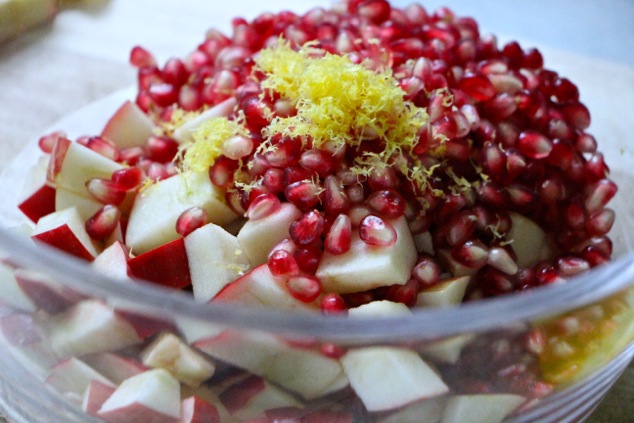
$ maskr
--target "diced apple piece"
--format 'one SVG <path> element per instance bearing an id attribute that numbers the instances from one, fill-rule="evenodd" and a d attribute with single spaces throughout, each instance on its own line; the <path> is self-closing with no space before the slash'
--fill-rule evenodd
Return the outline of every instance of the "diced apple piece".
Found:
<path id="1" fill-rule="evenodd" d="M 546 235 L 539 225 L 530 219 L 517 213 L 510 212 L 511 226 L 505 237 L 507 241 L 512 241 L 511 246 L 517 257 L 517 263 L 519 267 L 525 267 L 530 266 L 539 261 L 546 241 Z"/>
<path id="2" fill-rule="evenodd" d="M 18 284 L 14 275 L 14 269 L 0 262 L 0 303 L 3 303 L 11 307 L 22 311 L 33 312 L 37 308 L 33 301 L 23 291 Z"/>
<path id="3" fill-rule="evenodd" d="M 159 181 L 137 195 L 131 210 L 126 231 L 126 244 L 130 246 L 134 254 L 141 254 L 179 238 L 175 228 L 178 217 L 186 210 L 195 206 L 201 207 L 206 211 L 210 222 L 222 226 L 234 220 L 238 215 L 225 203 L 223 190 L 212 184 L 207 173 L 182 172 L 184 173 Z"/>
<path id="4" fill-rule="evenodd" d="M 18 269 L 14 271 L 14 276 L 19 287 L 30 299 L 37 307 L 51 314 L 56 314 L 64 311 L 73 305 L 85 299 L 86 297 L 70 288 L 62 285 L 50 278 L 49 276 L 36 271 L 23 269 Z"/>
<path id="5" fill-rule="evenodd" d="M 106 401 L 98 412 L 99 417 L 110 423 L 130 423 L 134 422 L 153 423 L 178 423 L 180 419 L 180 410 L 181 406 L 179 382 L 163 369 L 154 369 L 125 380 Z"/>
<path id="6" fill-rule="evenodd" d="M 116 241 L 100 253 L 91 264 L 96 270 L 113 278 L 120 280 L 130 280 L 130 270 L 128 265 L 128 261 L 130 257 L 130 253 L 129 248 L 119 241 Z"/>
<path id="7" fill-rule="evenodd" d="M 233 96 L 205 111 L 198 116 L 186 122 L 176 129 L 173 134 L 173 138 L 182 143 L 187 142 L 192 140 L 192 135 L 201 124 L 213 118 L 224 117 L 229 116 L 233 110 L 237 102 Z"/>
<path id="8" fill-rule="evenodd" d="M 216 407 L 203 399 L 196 396 L 191 396 L 181 401 L 181 419 L 179 423 L 221 423 L 221 417 Z"/>
<path id="9" fill-rule="evenodd" d="M 121 384 L 125 380 L 148 370 L 148 368 L 135 358 L 123 356 L 110 352 L 101 352 L 83 356 L 82 360 L 97 371 L 117 385 Z"/>
<path id="10" fill-rule="evenodd" d="M 155 340 L 142 351 L 141 356 L 144 365 L 154 368 L 162 368 L 170 372 L 175 378 L 188 385 L 196 387 L 213 375 L 215 370 L 215 364 L 185 344 L 177 337 L 170 333 L 164 333 Z"/>
<path id="11" fill-rule="evenodd" d="M 247 306 L 270 308 L 281 310 L 308 310 L 315 309 L 319 306 L 316 302 L 310 303 L 305 303 L 293 297 L 285 285 L 285 279 L 271 274 L 267 264 L 263 264 L 258 266 L 236 280 L 230 283 L 221 290 L 211 302 L 231 302 Z"/>
<path id="12" fill-rule="evenodd" d="M 379 287 L 397 284 L 402 286 L 410 279 L 411 271 L 417 260 L 418 256 L 412 236 L 404 216 L 390 221 L 397 234 L 397 239 L 394 245 L 387 247 L 371 246 L 361 240 L 357 232 L 353 232 L 351 248 L 348 252 L 340 255 L 335 255 L 325 252 L 320 261 L 316 274 L 326 291 L 345 293 L 359 292 Z"/>
<path id="13" fill-rule="evenodd" d="M 329 393 L 337 391 L 347 386 L 347 380 L 338 361 L 324 355 L 317 351 L 291 346 L 271 335 L 254 332 L 237 332 L 228 330 L 215 337 L 206 339 L 196 342 L 194 346 L 213 357 L 249 371 L 300 395 L 307 400 L 317 398 Z"/>
<path id="14" fill-rule="evenodd" d="M 238 418 L 242 421 L 248 421 L 265 417 L 265 411 L 280 408 L 303 408 L 303 404 L 288 393 L 275 386 L 258 376 L 252 376 L 248 378 L 240 381 L 226 389 L 220 396 L 222 402 L 234 418 Z"/>
<path id="15" fill-rule="evenodd" d="M 241 229 L 237 236 L 238 241 L 244 250 L 251 264 L 255 266 L 266 263 L 271 249 L 279 242 L 289 237 L 289 228 L 292 222 L 300 218 L 302 214 L 300 210 L 291 203 L 283 203 L 279 209 L 265 217 L 257 220 L 248 220 Z"/>
<path id="16" fill-rule="evenodd" d="M 419 348 L 419 352 L 425 357 L 433 361 L 438 362 L 453 364 L 457 363 L 463 348 L 474 339 L 474 335 L 469 334 L 467 335 L 460 335 L 434 342 Z"/>
<path id="17" fill-rule="evenodd" d="M 184 338 L 188 344 L 192 344 L 197 341 L 207 338 L 210 338 L 218 335 L 226 329 L 226 326 L 208 322 L 209 321 L 194 319 L 178 315 L 179 316 L 175 316 L 175 322 L 179 332 Z"/>
<path id="18" fill-rule="evenodd" d="M 69 357 L 53 367 L 52 371 L 45 382 L 62 394 L 71 393 L 82 395 L 92 381 L 96 381 L 108 386 L 115 388 L 114 383 L 79 359 L 75 357 Z"/>
<path id="19" fill-rule="evenodd" d="M 462 423 L 466 422 L 475 423 L 499 423 L 509 414 L 526 401 L 522 396 L 511 394 L 477 394 L 475 395 L 460 395 L 452 397 L 448 401 L 442 417 L 441 423 Z"/>
<path id="20" fill-rule="evenodd" d="M 349 350 L 341 359 L 341 363 L 353 389 L 370 412 L 391 410 L 422 399 L 431 398 L 447 393 L 449 389 L 433 369 L 429 367 L 417 353 L 409 349 L 396 347 L 377 346 Z"/>
<path id="21" fill-rule="evenodd" d="M 155 125 L 151 119 L 134 103 L 128 100 L 116 111 L 106 124 L 101 134 L 104 137 L 113 142 L 120 148 L 127 148 L 137 146 L 143 146 L 148 138 L 152 135 Z"/>
<path id="22" fill-rule="evenodd" d="M 384 300 L 380 301 L 374 301 L 355 307 L 348 309 L 348 316 L 352 318 L 377 317 L 402 315 L 411 314 L 411 310 L 403 303 Z"/>
<path id="23" fill-rule="evenodd" d="M 76 193 L 60 187 L 55 190 L 55 210 L 58 211 L 73 207 L 76 208 L 82 220 L 86 220 L 93 216 L 103 205 L 94 199 Z"/>
<path id="24" fill-rule="evenodd" d="M 423 290 L 418 294 L 417 299 L 416 306 L 425 307 L 449 307 L 459 305 L 462 301 L 470 280 L 470 276 L 462 276 L 448 279 L 441 281 L 437 284 L 429 288 Z"/>
<path id="25" fill-rule="evenodd" d="M 169 317 L 157 316 L 156 309 L 138 304 L 130 304 L 120 298 L 110 298 L 109 301 L 115 308 L 117 314 L 128 322 L 135 330 L 140 338 L 145 339 L 155 334 L 162 332 L 172 332 L 177 329 Z"/>
<path id="26" fill-rule="evenodd" d="M 136 344 L 141 341 L 133 326 L 117 314 L 112 307 L 98 300 L 84 300 L 71 308 L 61 315 L 54 318 L 50 324 L 49 339 L 53 348 L 60 357 L 77 356 L 98 352 L 118 350 Z"/>
<path id="27" fill-rule="evenodd" d="M 230 282 L 235 280 L 249 268 L 249 262 L 236 237 L 230 234 L 222 228 L 214 224 L 207 224 L 186 236 L 184 242 L 187 255 L 193 290 L 195 300 L 201 302 L 208 302 L 223 288 Z"/>
<path id="28" fill-rule="evenodd" d="M 128 261 L 131 276 L 165 286 L 180 289 L 191 285 L 191 278 L 184 238 L 178 238 L 172 241 L 144 253 L 133 258 Z"/>
<path id="29" fill-rule="evenodd" d="M 97 415 L 98 411 L 109 397 L 113 394 L 117 387 L 92 380 L 84 391 L 81 406 L 83 411 L 90 415 L 95 416 Z"/>
<path id="30" fill-rule="evenodd" d="M 435 254 L 431 232 L 427 231 L 422 233 L 418 234 L 413 237 L 418 253 L 426 253 L 431 255 Z"/>
<path id="31" fill-rule="evenodd" d="M 43 185 L 36 191 L 18 205 L 18 207 L 32 222 L 37 223 L 40 218 L 49 214 L 55 211 L 55 204 L 56 190 L 48 185 Z"/>
<path id="32" fill-rule="evenodd" d="M 105 157 L 89 148 L 77 143 L 70 143 L 65 153 L 61 167 L 55 179 L 56 186 L 86 197 L 91 198 L 85 183 L 94 178 L 99 178 L 110 179 L 113 172 L 122 168 L 122 165 Z"/>
<path id="33" fill-rule="evenodd" d="M 472 276 L 476 274 L 479 269 L 465 266 L 454 259 L 451 255 L 451 251 L 446 249 L 439 249 L 438 252 L 439 258 L 452 276 L 456 277 L 465 276 Z"/>
<path id="34" fill-rule="evenodd" d="M 447 399 L 446 396 L 441 396 L 416 402 L 383 416 L 377 419 L 377 423 L 396 423 L 413 422 L 436 423 L 440 422 Z"/>
<path id="35" fill-rule="evenodd" d="M 73 207 L 55 212 L 41 218 L 35 226 L 32 237 L 34 239 L 48 244 L 61 250 L 86 260 L 91 261 L 98 255 L 97 247 L 88 234 L 85 229 L 85 222 L 81 217 L 77 209 Z"/>
<path id="36" fill-rule="evenodd" d="M 197 408 L 200 402 L 208 403 L 216 409 L 220 418 L 220 422 L 232 422 L 230 415 L 220 400 L 217 394 L 217 384 L 211 385 L 204 384 L 195 388 L 185 385 L 181 385 L 181 397 L 183 400 L 181 410 L 181 418 L 184 420 L 179 423 L 189 423 L 186 419 L 189 414 L 187 410 L 192 405 Z M 196 399 L 193 404 L 187 405 L 186 400 L 193 397 L 197 398 Z M 199 415 L 195 410 L 193 415 Z"/>

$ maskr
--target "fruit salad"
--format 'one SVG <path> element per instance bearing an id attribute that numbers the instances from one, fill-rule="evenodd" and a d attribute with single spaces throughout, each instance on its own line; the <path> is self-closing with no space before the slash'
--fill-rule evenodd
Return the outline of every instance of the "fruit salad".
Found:
<path id="1" fill-rule="evenodd" d="M 380 316 L 405 316 L 430 307 L 457 307 L 466 303 L 562 283 L 610 260 L 613 245 L 608 235 L 616 215 L 607 205 L 618 190 L 590 132 L 590 116 L 574 83 L 546 67 L 540 51 L 512 42 L 500 45 L 495 36 L 481 34 L 476 22 L 444 8 L 431 12 L 416 3 L 400 10 L 384 0 L 349 0 L 326 9 L 316 8 L 301 16 L 289 11 L 262 14 L 251 21 L 235 17 L 230 35 L 210 29 L 190 55 L 160 63 L 142 46 L 133 47 L 129 61 L 138 71 L 136 97 L 122 103 L 100 132 L 70 140 L 61 129 L 38 140 L 49 161 L 40 187 L 18 206 L 33 223 L 30 238 L 69 253 L 124 284 L 144 281 L 188 293 L 196 302 L 364 319 Z M 109 422 L 278 421 L 366 421 L 397 422 L 424 416 L 429 422 L 501 421 L 583 374 L 584 360 L 600 353 L 599 344 L 630 334 L 617 324 L 630 307 L 620 297 L 548 322 L 484 334 L 465 334 L 421 345 L 346 346 L 342 344 L 290 342 L 275 335 L 218 327 L 206 332 L 187 320 L 155 321 L 98 299 L 88 299 L 34 273 L 5 264 L 1 269 L 14 284 L 15 302 L 44 345 L 36 352 L 50 361 L 42 372 L 48 384 L 90 414 Z"/>

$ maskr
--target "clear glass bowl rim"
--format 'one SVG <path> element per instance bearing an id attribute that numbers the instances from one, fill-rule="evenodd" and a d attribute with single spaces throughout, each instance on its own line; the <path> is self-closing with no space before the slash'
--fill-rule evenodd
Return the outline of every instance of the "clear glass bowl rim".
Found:
<path id="1" fill-rule="evenodd" d="M 253 330 L 260 330 L 292 336 L 339 340 L 355 343 L 434 339 L 460 334 L 515 327 L 529 321 L 542 320 L 601 300 L 634 285 L 634 252 L 629 253 L 591 271 L 563 283 L 533 289 L 525 292 L 477 301 L 450 308 L 416 308 L 411 315 L 353 319 L 343 316 L 325 316 L 318 313 L 309 313 L 250 308 L 234 304 L 196 303 L 191 295 L 143 281 L 136 283 L 123 283 L 93 269 L 86 262 L 44 245 L 37 245 L 24 237 L 0 228 L 0 251 L 10 251 L 10 260 L 19 266 L 44 272 L 58 282 L 68 287 L 97 298 L 107 298 L 139 306 L 140 310 L 151 309 L 150 315 L 168 319 L 176 315 L 208 323 Z"/>

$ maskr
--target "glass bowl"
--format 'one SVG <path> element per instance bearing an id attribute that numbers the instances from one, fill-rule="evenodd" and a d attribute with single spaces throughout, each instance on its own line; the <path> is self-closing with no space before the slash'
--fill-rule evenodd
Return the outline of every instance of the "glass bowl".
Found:
<path id="1" fill-rule="evenodd" d="M 0 356 L 2 406 L 13 421 L 101 422 L 95 415 L 105 394 L 124 381 L 151 372 L 139 362 L 143 349 L 158 338 L 175 340 L 183 348 L 216 369 L 203 383 L 185 378 L 175 386 L 165 382 L 164 373 L 154 371 L 155 378 L 141 385 L 149 393 L 145 401 L 166 409 L 183 400 L 181 414 L 213 408 L 223 421 L 381 422 L 464 422 L 468 421 L 547 422 L 583 421 L 592 411 L 634 356 L 634 227 L 632 198 L 625 195 L 633 189 L 632 153 L 606 139 L 600 141 L 620 190 L 611 204 L 618 218 L 610 235 L 614 242 L 614 260 L 566 283 L 544 287 L 523 293 L 468 303 L 457 308 L 416 310 L 412 315 L 353 318 L 250 309 L 223 304 L 196 304 L 189 295 L 142 282 L 125 284 L 95 271 L 82 261 L 31 242 L 23 225 L 26 221 L 15 207 L 39 180 L 31 176 L 41 153 L 33 141 L 0 176 L 3 192 L 0 210 L 0 340 L 3 352 Z M 64 118 L 53 129 L 65 129 L 71 138 L 100 130 L 104 122 L 133 91 L 125 89 Z M 128 413 L 139 413 L 135 421 L 150 421 L 152 405 L 130 407 Z M 164 414 L 157 421 L 179 421 Z M 194 367 L 198 359 L 183 360 Z M 201 402 L 186 399 L 196 396 Z"/>

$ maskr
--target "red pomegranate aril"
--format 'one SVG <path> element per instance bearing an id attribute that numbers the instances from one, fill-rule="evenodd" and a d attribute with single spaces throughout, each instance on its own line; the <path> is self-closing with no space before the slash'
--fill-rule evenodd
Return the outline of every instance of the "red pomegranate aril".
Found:
<path id="1" fill-rule="evenodd" d="M 289 231 L 291 237 L 297 246 L 305 246 L 313 243 L 321 237 L 324 227 L 324 218 L 316 211 L 310 211 L 291 224 Z"/>
<path id="2" fill-rule="evenodd" d="M 452 218 L 449 223 L 449 229 L 447 232 L 447 242 L 452 246 L 464 243 L 471 237 L 476 228 L 477 220 L 477 216 L 471 211 L 463 211 Z"/>
<path id="3" fill-rule="evenodd" d="M 192 232 L 208 223 L 208 219 L 206 211 L 203 208 L 195 206 L 183 211 L 176 221 L 175 229 L 178 234 L 185 237 Z"/>
<path id="4" fill-rule="evenodd" d="M 283 168 L 296 165 L 299 161 L 301 154 L 301 141 L 297 138 L 293 138 L 284 136 L 280 138 L 278 142 L 274 146 L 272 150 L 265 153 L 264 156 L 271 166 L 276 167 Z"/>
<path id="5" fill-rule="evenodd" d="M 170 175 L 165 166 L 159 163 L 152 162 L 149 166 L 146 172 L 148 177 L 155 182 L 161 180 L 168 178 Z"/>
<path id="6" fill-rule="evenodd" d="M 499 247 L 494 247 L 489 250 L 487 260 L 487 264 L 508 275 L 513 275 L 517 273 L 519 269 L 516 262 L 506 249 Z"/>
<path id="7" fill-rule="evenodd" d="M 519 151 L 527 157 L 534 159 L 542 159 L 548 156 L 553 148 L 553 144 L 552 141 L 542 134 L 538 132 L 530 130 L 528 130 L 521 133 L 517 141 L 517 147 Z"/>
<path id="8" fill-rule="evenodd" d="M 150 136 L 147 141 L 147 146 L 151 159 L 160 163 L 166 163 L 172 161 L 177 153 L 179 148 L 178 142 L 171 138 L 163 136 Z"/>
<path id="9" fill-rule="evenodd" d="M 305 181 L 309 181 L 316 177 L 314 173 L 300 166 L 293 166 L 284 168 L 283 180 L 284 186 L 288 186 L 297 182 Z"/>
<path id="10" fill-rule="evenodd" d="M 498 144 L 490 141 L 486 141 L 482 148 L 482 157 L 481 162 L 483 170 L 485 173 L 495 180 L 502 180 L 506 172 L 507 163 L 507 159 L 504 153 L 501 149 Z"/>
<path id="11" fill-rule="evenodd" d="M 588 233 L 592 236 L 599 236 L 606 235 L 611 229 L 614 223 L 615 219 L 615 213 L 613 209 L 605 208 L 597 212 L 596 212 L 590 216 L 587 222 L 587 229 Z"/>
<path id="12" fill-rule="evenodd" d="M 488 249 L 480 240 L 469 240 L 463 244 L 455 247 L 451 250 L 451 257 L 464 266 L 472 268 L 480 268 L 485 265 L 488 259 Z"/>
<path id="13" fill-rule="evenodd" d="M 188 111 L 194 111 L 201 107 L 202 103 L 199 91 L 195 88 L 189 85 L 182 85 L 179 91 L 178 103 L 183 110 Z"/>
<path id="14" fill-rule="evenodd" d="M 270 168 L 264 173 L 262 181 L 263 186 L 267 188 L 270 193 L 276 194 L 280 193 L 284 191 L 284 170 L 277 168 Z"/>
<path id="15" fill-rule="evenodd" d="M 336 360 L 341 358 L 346 354 L 347 350 L 346 348 L 332 343 L 325 343 L 320 346 L 320 352 L 325 356 Z M 317 423 L 317 421 L 312 422 Z"/>
<path id="16" fill-rule="evenodd" d="M 575 147 L 579 152 L 584 153 L 595 153 L 597 150 L 597 142 L 594 136 L 586 133 L 579 134 L 575 143 Z"/>
<path id="17" fill-rule="evenodd" d="M 145 178 L 145 174 L 140 168 L 134 167 L 128 167 L 130 168 L 125 168 L 114 171 L 111 177 L 112 182 L 116 185 L 117 189 L 124 191 L 130 191 L 135 189 L 139 187 L 143 182 Z"/>
<path id="18" fill-rule="evenodd" d="M 324 201 L 323 205 L 327 216 L 335 216 L 341 213 L 344 213 L 348 211 L 350 207 L 350 201 L 339 180 L 335 175 L 328 175 L 324 181 Z"/>
<path id="19" fill-rule="evenodd" d="M 138 161 L 146 156 L 146 151 L 144 147 L 138 146 L 132 146 L 134 147 L 125 148 L 120 150 L 119 158 L 118 162 L 132 166 L 136 165 Z"/>
<path id="20" fill-rule="evenodd" d="M 356 185 L 349 186 L 346 190 L 347 196 L 352 204 L 358 204 L 364 202 L 365 198 L 365 192 L 364 188 L 362 184 L 354 184 Z"/>
<path id="21" fill-rule="evenodd" d="M 246 213 L 246 217 L 251 220 L 259 220 L 266 217 L 270 215 L 276 211 L 281 207 L 281 203 L 279 199 L 274 195 L 270 193 L 259 194 L 253 201 L 252 200 L 249 206 Z"/>
<path id="22" fill-rule="evenodd" d="M 185 83 L 189 77 L 189 73 L 183 62 L 179 59 L 172 58 L 167 61 L 163 67 L 162 74 L 164 81 L 177 87 L 179 87 Z"/>
<path id="23" fill-rule="evenodd" d="M 294 256 L 297 263 L 301 271 L 310 274 L 314 274 L 318 268 L 322 253 L 321 247 L 313 246 L 309 245 L 304 247 L 299 248 L 294 252 Z"/>
<path id="24" fill-rule="evenodd" d="M 372 213 L 369 207 L 365 205 L 355 205 L 349 210 L 348 215 L 351 220 L 352 227 L 358 228 L 364 218 L 368 216 Z"/>
<path id="25" fill-rule="evenodd" d="M 543 58 L 539 50 L 533 48 L 525 51 L 524 55 L 523 66 L 530 69 L 535 69 L 535 70 L 543 68 Z"/>
<path id="26" fill-rule="evenodd" d="M 42 152 L 49 154 L 51 153 L 55 144 L 59 138 L 66 138 L 66 133 L 62 131 L 57 131 L 50 133 L 43 136 L 38 140 L 38 146 Z"/>
<path id="27" fill-rule="evenodd" d="M 564 221 L 570 228 L 575 229 L 581 229 L 585 227 L 586 221 L 586 212 L 582 204 L 578 201 L 572 201 L 563 208 L 563 215 Z"/>
<path id="28" fill-rule="evenodd" d="M 373 191 L 377 191 L 385 189 L 393 189 L 397 187 L 398 181 L 395 171 L 390 167 L 386 167 L 382 168 L 374 168 L 368 179 L 368 184 Z"/>
<path id="29" fill-rule="evenodd" d="M 287 200 L 295 205 L 302 210 L 306 211 L 316 206 L 320 201 L 321 187 L 311 181 L 300 181 L 291 184 L 286 187 L 284 193 Z"/>
<path id="30" fill-rule="evenodd" d="M 377 216 L 371 214 L 362 219 L 359 225 L 359 237 L 367 244 L 373 246 L 385 247 L 395 245 L 397 238 L 397 233 L 391 224 Z"/>
<path id="31" fill-rule="evenodd" d="M 435 285 L 439 282 L 441 273 L 442 271 L 440 266 L 436 260 L 431 256 L 422 254 L 417 263 L 412 270 L 411 277 L 417 281 L 422 289 L 433 287 Z"/>
<path id="32" fill-rule="evenodd" d="M 509 201 L 513 208 L 519 211 L 524 212 L 528 212 L 532 211 L 536 207 L 538 200 L 538 196 L 536 192 L 526 187 L 521 185 L 517 185 L 513 184 L 508 186 L 506 190 L 509 195 Z"/>
<path id="33" fill-rule="evenodd" d="M 604 157 L 602 153 L 597 152 L 592 155 L 584 164 L 584 178 L 587 183 L 593 183 L 597 182 L 602 179 L 606 178 L 609 173 L 609 169 L 605 162 Z"/>
<path id="34" fill-rule="evenodd" d="M 324 240 L 324 247 L 326 252 L 335 255 L 340 255 L 349 251 L 351 246 L 352 232 L 352 225 L 349 216 L 343 214 L 339 214 L 331 226 Z"/>
<path id="35" fill-rule="evenodd" d="M 388 288 L 386 294 L 386 300 L 394 302 L 402 303 L 409 307 L 412 307 L 416 304 L 419 291 L 419 285 L 417 279 L 411 279 L 403 285 L 393 285 Z"/>
<path id="36" fill-rule="evenodd" d="M 126 195 L 124 191 L 122 191 L 116 183 L 110 180 L 99 178 L 93 178 L 86 183 L 86 187 L 91 196 L 99 202 L 103 204 L 107 204 L 118 205 L 122 203 Z"/>
<path id="37" fill-rule="evenodd" d="M 288 290 L 293 297 L 305 303 L 310 303 L 318 298 L 322 291 L 322 286 L 320 281 L 315 277 L 311 275 L 296 275 L 289 278 L 286 284 Z"/>
<path id="38" fill-rule="evenodd" d="M 322 297 L 320 303 L 320 307 L 323 314 L 330 315 L 347 315 L 348 311 L 346 304 L 342 297 L 338 294 L 334 293 L 328 293 Z"/>
<path id="39" fill-rule="evenodd" d="M 458 88 L 470 96 L 476 101 L 485 101 L 494 97 L 496 93 L 495 89 L 489 78 L 478 74 L 467 74 L 458 82 Z"/>
<path id="40" fill-rule="evenodd" d="M 521 79 L 514 75 L 509 73 L 503 74 L 492 74 L 488 77 L 496 92 L 499 93 L 505 93 L 514 94 L 518 92 L 523 89 L 523 84 Z"/>
<path id="41" fill-rule="evenodd" d="M 613 198 L 617 191 L 617 187 L 615 183 L 608 179 L 603 179 L 586 188 L 586 193 L 585 208 L 588 213 L 593 213 L 605 207 L 609 201 Z"/>
<path id="42" fill-rule="evenodd" d="M 511 278 L 506 274 L 490 266 L 486 266 L 479 271 L 476 276 L 477 285 L 482 289 L 483 293 L 487 296 L 495 296 L 509 293 L 514 291 L 515 286 Z"/>
<path id="43" fill-rule="evenodd" d="M 302 153 L 299 162 L 301 166 L 311 171 L 316 173 L 323 178 L 334 173 L 336 169 L 337 165 L 331 153 L 321 150 L 311 149 Z"/>
<path id="44" fill-rule="evenodd" d="M 99 209 L 97 212 L 86 221 L 85 226 L 86 231 L 91 238 L 95 240 L 103 240 L 110 236 L 115 231 L 119 224 L 121 213 L 118 207 L 108 204 Z"/>
<path id="45" fill-rule="evenodd" d="M 243 203 L 242 198 L 241 191 L 233 189 L 226 191 L 225 195 L 225 199 L 226 203 L 235 213 L 239 215 L 243 215 L 246 211 L 242 204 Z"/>
<path id="46" fill-rule="evenodd" d="M 172 105 L 178 101 L 179 91 L 174 85 L 166 83 L 154 83 L 148 88 L 148 93 L 151 98 L 158 106 L 162 107 L 166 107 Z"/>
<path id="47" fill-rule="evenodd" d="M 382 217 L 388 219 L 400 217 L 404 214 L 406 205 L 405 201 L 402 196 L 393 190 L 383 190 L 375 192 L 369 196 L 366 202 L 370 209 Z"/>
<path id="48" fill-rule="evenodd" d="M 131 65 L 137 68 L 150 67 L 156 67 L 157 63 L 153 55 L 149 51 L 144 48 L 140 46 L 134 46 L 131 51 L 129 61 Z"/>
<path id="49" fill-rule="evenodd" d="M 217 69 L 221 69 L 225 70 L 240 66 L 246 58 L 247 59 L 251 54 L 249 49 L 239 46 L 227 46 L 219 51 L 216 57 L 215 62 L 215 66 Z"/>
<path id="50" fill-rule="evenodd" d="M 587 129 L 590 125 L 591 120 L 589 110 L 581 103 L 577 102 L 573 102 L 565 105 L 561 109 L 567 121 L 577 129 L 579 130 L 583 130 Z"/>
<path id="51" fill-rule="evenodd" d="M 234 175 L 239 166 L 239 162 L 231 159 L 225 156 L 220 156 L 215 160 L 213 164 L 209 169 L 209 177 L 213 184 L 222 188 L 227 188 L 234 182 Z"/>
<path id="52" fill-rule="evenodd" d="M 271 273 L 275 276 L 281 276 L 296 275 L 300 273 L 300 269 L 294 256 L 293 252 L 290 252 L 283 249 L 276 249 L 270 254 L 268 260 L 268 267 Z"/>
<path id="53" fill-rule="evenodd" d="M 590 270 L 590 266 L 588 262 L 581 258 L 573 256 L 565 256 L 557 259 L 556 265 L 559 273 L 566 277 L 571 277 L 585 272 Z"/>
<path id="54" fill-rule="evenodd" d="M 268 103 L 262 100 L 256 95 L 252 95 L 241 101 L 240 108 L 244 111 L 247 124 L 252 131 L 258 131 L 270 123 L 269 121 L 272 111 Z"/>
<path id="55" fill-rule="evenodd" d="M 383 0 L 367 0 L 357 5 L 357 14 L 370 20 L 375 24 L 379 24 L 385 21 L 390 17 L 390 13 L 391 7 L 387 1 Z"/>
<path id="56" fill-rule="evenodd" d="M 102 137 L 96 136 L 94 137 L 89 137 L 82 142 L 85 146 L 94 151 L 111 160 L 115 161 L 119 161 L 119 150 L 114 143 Z"/>
<path id="57" fill-rule="evenodd" d="M 594 246 L 588 246 L 581 252 L 580 257 L 589 263 L 591 267 L 595 267 L 606 263 L 610 260 L 609 256 L 604 254 L 600 249 Z"/>
<path id="58" fill-rule="evenodd" d="M 537 286 L 550 285 L 565 282 L 565 281 L 561 276 L 558 271 L 551 267 L 546 267 L 537 271 L 535 275 L 535 282 Z"/>
<path id="59" fill-rule="evenodd" d="M 229 138 L 224 141 L 221 148 L 223 154 L 230 159 L 234 160 L 238 160 L 249 155 L 253 151 L 254 145 L 253 141 L 251 138 L 239 135 L 237 135 Z"/>
<path id="60" fill-rule="evenodd" d="M 512 115 L 517 109 L 517 103 L 513 95 L 506 93 L 502 93 L 497 95 L 493 98 L 485 102 L 483 102 L 479 110 L 482 115 L 496 122 L 500 121 Z"/>

